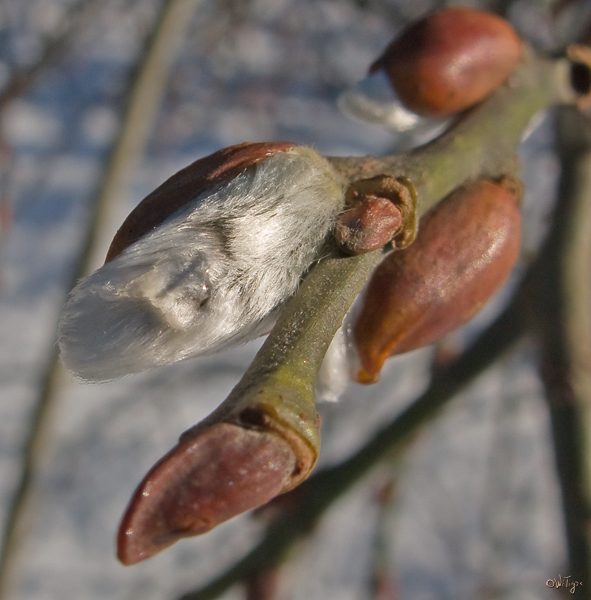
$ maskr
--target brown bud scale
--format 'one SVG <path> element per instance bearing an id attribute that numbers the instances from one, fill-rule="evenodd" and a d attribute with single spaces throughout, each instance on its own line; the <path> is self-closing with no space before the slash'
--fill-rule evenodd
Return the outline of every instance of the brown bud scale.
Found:
<path id="1" fill-rule="evenodd" d="M 417 195 L 414 186 L 407 178 L 401 177 L 396 178 L 386 175 L 379 175 L 371 178 L 358 180 L 350 184 L 345 195 L 345 205 L 347 209 L 339 219 L 335 229 L 335 241 L 341 250 L 350 255 L 363 254 L 378 249 L 391 241 L 396 248 L 404 248 L 412 243 L 416 235 L 417 227 L 416 205 Z"/>
<path id="2" fill-rule="evenodd" d="M 106 262 L 111 261 L 130 245 L 149 233 L 183 206 L 195 199 L 204 192 L 232 179 L 248 168 L 277 153 L 288 151 L 296 144 L 285 142 L 271 142 L 251 143 L 247 142 L 225 148 L 196 161 L 172 176 L 140 202 L 125 220 L 117 232 L 107 253 Z"/>
<path id="3" fill-rule="evenodd" d="M 518 255 L 520 243 L 521 217 L 514 196 L 504 187 L 488 181 L 479 181 L 454 192 L 421 218 L 419 233 L 414 243 L 405 251 L 392 253 L 378 266 L 370 281 L 359 317 L 353 330 L 361 364 L 358 380 L 365 383 L 375 382 L 386 359 L 391 355 L 405 352 L 430 344 L 467 322 L 505 281 Z"/>
<path id="4" fill-rule="evenodd" d="M 135 564 L 154 555 L 182 538 L 205 533 L 220 523 L 244 511 L 260 506 L 292 486 L 293 473 L 298 463 L 291 445 L 275 432 L 248 429 L 236 424 L 221 422 L 202 430 L 199 435 L 181 442 L 166 455 L 150 470 L 133 495 L 120 525 L 117 541 L 118 558 L 125 565 Z"/>
<path id="5" fill-rule="evenodd" d="M 436 12 L 413 24 L 389 45 L 383 54 L 370 68 L 371 73 L 383 68 L 401 101 L 408 109 L 424 116 L 445 117 L 465 109 L 482 100 L 506 80 L 521 56 L 522 42 L 508 22 L 494 14 L 467 8 L 447 8 Z"/>
<path id="6" fill-rule="evenodd" d="M 339 247 L 346 253 L 352 255 L 363 254 L 378 249 L 390 241 L 403 225 L 403 218 L 400 210 L 389 199 L 369 194 L 362 196 L 358 204 L 349 209 L 342 215 L 337 223 L 335 233 L 335 239 Z"/>

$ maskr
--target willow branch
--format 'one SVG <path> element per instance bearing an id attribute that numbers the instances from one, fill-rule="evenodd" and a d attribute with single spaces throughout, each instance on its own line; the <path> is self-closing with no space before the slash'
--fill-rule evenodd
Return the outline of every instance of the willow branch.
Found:
<path id="1" fill-rule="evenodd" d="M 329 158 L 333 165 L 349 183 L 379 175 L 402 176 L 410 180 L 419 193 L 418 214 L 424 213 L 457 187 L 470 180 L 485 177 L 495 177 L 515 170 L 514 156 L 523 134 L 535 114 L 548 106 L 571 99 L 565 79 L 566 70 L 563 63 L 540 60 L 528 54 L 507 85 L 487 100 L 462 116 L 447 133 L 430 144 L 403 155 L 380 158 Z M 283 413 L 312 414 L 314 383 L 325 353 L 344 316 L 376 266 L 384 258 L 383 250 L 363 255 L 345 258 L 334 253 L 321 261 L 307 276 L 297 293 L 286 305 L 278 322 L 242 379 L 221 406 L 194 430 L 227 417 L 247 405 L 275 395 L 274 405 L 281 406 L 287 392 L 290 406 Z M 250 568 L 276 564 L 287 548 L 310 527 L 330 503 L 364 474 L 386 453 L 409 436 L 478 372 L 487 366 L 508 347 L 522 330 L 521 320 L 515 318 L 515 310 L 511 310 L 493 327 L 494 337 L 485 336 L 468 355 L 437 377 L 427 393 L 384 430 L 378 433 L 364 449 L 334 469 L 311 478 L 297 492 L 304 500 L 296 512 L 272 526 L 262 543 L 225 575 L 200 591 L 183 596 L 182 600 L 211 598 L 245 576 Z M 294 416 L 290 425 L 313 443 L 319 443 L 317 430 L 311 435 Z"/>
<path id="2" fill-rule="evenodd" d="M 395 177 L 404 176 L 412 182 L 419 195 L 418 213 L 424 213 L 454 189 L 469 180 L 484 177 L 494 177 L 514 171 L 516 149 L 533 116 L 548 106 L 568 99 L 568 86 L 565 82 L 565 66 L 561 61 L 550 62 L 528 55 L 513 75 L 510 82 L 485 102 L 463 115 L 449 132 L 431 143 L 412 152 L 392 157 L 330 158 L 333 165 L 349 183 L 383 174 Z M 319 443 L 317 432 L 311 433 L 295 415 L 302 411 L 306 414 L 305 422 L 313 418 L 314 386 L 317 374 L 327 349 L 350 307 L 384 254 L 380 250 L 367 254 L 346 258 L 336 253 L 323 259 L 307 276 L 295 296 L 288 301 L 278 322 L 242 379 L 218 409 L 191 431 L 225 419 L 245 406 L 265 398 L 284 413 L 280 417 L 317 447 Z M 290 408 L 285 408 L 285 397 L 289 398 Z"/>
<path id="3" fill-rule="evenodd" d="M 280 563 L 294 543 L 307 533 L 333 502 L 362 478 L 384 458 L 406 446 L 421 426 L 434 417 L 461 390 L 502 356 L 524 334 L 524 322 L 518 301 L 514 301 L 497 321 L 486 331 L 472 347 L 454 363 L 435 376 L 426 392 L 382 430 L 378 431 L 372 439 L 352 457 L 336 466 L 319 472 L 311 477 L 292 493 L 297 495 L 297 508 L 289 511 L 269 527 L 264 538 L 251 552 L 225 573 L 203 588 L 183 595 L 179 600 L 213 600 L 233 585 L 247 578 L 249 574 L 264 566 L 270 568 Z"/>

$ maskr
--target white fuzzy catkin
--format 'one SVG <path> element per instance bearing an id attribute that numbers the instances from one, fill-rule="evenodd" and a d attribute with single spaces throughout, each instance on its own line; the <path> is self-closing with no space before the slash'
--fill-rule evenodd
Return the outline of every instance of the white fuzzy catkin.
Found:
<path id="1" fill-rule="evenodd" d="M 343 185 L 329 163 L 310 148 L 298 146 L 290 150 L 273 155 L 229 181 L 203 193 L 76 286 L 67 301 L 59 325 L 59 342 L 62 358 L 67 367 L 83 380 L 104 381 L 199 355 L 210 354 L 245 342 L 268 331 L 274 322 L 277 307 L 297 289 L 301 276 L 316 258 L 343 205 Z"/>

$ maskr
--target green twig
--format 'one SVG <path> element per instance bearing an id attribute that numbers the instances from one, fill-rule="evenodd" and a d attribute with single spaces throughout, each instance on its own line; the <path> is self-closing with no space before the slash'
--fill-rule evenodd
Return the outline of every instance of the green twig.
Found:
<path id="1" fill-rule="evenodd" d="M 314 389 L 316 378 L 326 351 L 350 307 L 385 253 L 381 250 L 363 255 L 346 258 L 336 252 L 320 261 L 307 276 L 295 296 L 288 301 L 278 322 L 242 379 L 223 403 L 207 418 L 183 435 L 190 436 L 217 421 L 235 420 L 245 408 L 264 405 L 275 421 L 296 434 L 317 454 L 319 449 L 319 433 L 315 426 Z M 526 53 L 526 57 L 512 76 L 511 81 L 486 101 L 463 115 L 448 132 L 430 144 L 408 153 L 392 157 L 330 158 L 333 165 L 349 183 L 383 174 L 395 177 L 403 176 L 411 181 L 419 194 L 418 213 L 423 214 L 454 189 L 467 181 L 481 177 L 497 177 L 515 170 L 515 153 L 524 131 L 535 114 L 548 106 L 568 98 L 568 87 L 565 83 L 565 66 L 562 61 L 550 62 Z"/>
<path id="2" fill-rule="evenodd" d="M 517 341 L 524 332 L 524 319 L 515 300 L 501 316 L 462 357 L 434 377 L 427 391 L 388 425 L 377 433 L 361 450 L 347 460 L 338 465 L 315 474 L 291 493 L 298 496 L 297 508 L 288 512 L 269 527 L 264 539 L 246 556 L 225 573 L 203 588 L 183 595 L 179 600 L 212 600 L 262 566 L 268 568 L 277 565 L 296 541 L 308 532 L 331 504 L 365 475 L 386 456 L 406 445 L 419 428 L 435 416 L 457 393 L 491 365 Z"/>
<path id="3" fill-rule="evenodd" d="M 419 210 L 421 215 L 460 185 L 469 180 L 485 177 L 493 178 L 515 170 L 515 152 L 534 115 L 539 111 L 557 103 L 574 101 L 568 82 L 568 63 L 561 61 L 550 62 L 528 55 L 518 67 L 508 83 L 487 100 L 461 116 L 448 132 L 429 144 L 407 153 L 385 158 L 331 158 L 333 165 L 351 181 L 374 176 L 383 173 L 394 176 L 404 175 L 412 182 L 419 195 Z"/>

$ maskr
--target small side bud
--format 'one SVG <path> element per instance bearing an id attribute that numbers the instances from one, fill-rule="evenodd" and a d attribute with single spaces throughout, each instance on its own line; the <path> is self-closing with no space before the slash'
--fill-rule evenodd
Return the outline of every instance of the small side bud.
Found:
<path id="1" fill-rule="evenodd" d="M 379 248 L 390 242 L 402 226 L 403 220 L 401 212 L 392 202 L 385 198 L 373 195 L 364 195 L 359 200 L 358 204 L 350 208 L 337 222 L 335 233 L 335 239 L 339 247 L 347 254 L 354 255 L 370 252 Z"/>
<path id="2" fill-rule="evenodd" d="M 377 249 L 392 241 L 396 248 L 405 247 L 411 243 L 416 235 L 417 224 L 416 219 L 416 193 L 411 183 L 405 178 L 394 178 L 383 174 L 369 179 L 360 180 L 350 185 L 345 195 L 346 210 L 337 222 L 335 230 L 335 241 L 341 250 L 350 255 L 363 254 Z"/>
<path id="3" fill-rule="evenodd" d="M 429 15 L 409 27 L 387 47 L 384 53 L 370 68 L 371 73 L 383 68 L 404 106 L 417 114 L 432 117 L 442 117 L 454 114 L 482 100 L 506 80 L 521 56 L 522 42 L 508 22 L 494 14 L 466 8 L 446 8 Z"/>
<path id="4" fill-rule="evenodd" d="M 359 317 L 354 326 L 354 337 L 361 365 L 357 380 L 363 384 L 375 382 L 386 359 L 391 355 L 406 352 L 432 343 L 462 325 L 478 312 L 489 298 L 506 280 L 519 253 L 521 225 L 521 217 L 515 197 L 509 190 L 518 187 L 506 178 L 501 185 L 487 181 L 479 181 L 455 191 L 422 218 L 417 239 L 406 251 L 389 254 L 375 271 L 369 283 Z"/>

